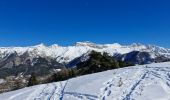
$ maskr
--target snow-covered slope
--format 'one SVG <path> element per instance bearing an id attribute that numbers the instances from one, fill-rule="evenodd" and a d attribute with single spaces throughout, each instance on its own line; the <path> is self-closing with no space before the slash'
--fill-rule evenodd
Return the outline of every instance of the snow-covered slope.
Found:
<path id="1" fill-rule="evenodd" d="M 165 62 L 167 63 L 156 63 L 147 65 L 135 66 L 119 69 L 111 70 L 94 74 L 87 75 L 67 80 L 67 81 L 52 83 L 34 86 L 6 93 L 0 94 L 0 99 L 3 100 L 170 100 L 170 62 Z"/>
<path id="2" fill-rule="evenodd" d="M 13 53 L 17 53 L 18 55 L 22 55 L 25 53 L 26 53 L 31 57 L 29 58 L 42 57 L 50 57 L 55 58 L 58 62 L 63 63 L 67 63 L 78 57 L 79 57 L 84 54 L 90 52 L 88 51 L 94 50 L 100 52 L 107 52 L 111 55 L 120 54 L 125 54 L 133 51 L 148 52 L 151 56 L 151 58 L 154 58 L 161 55 L 162 56 L 164 56 L 170 58 L 170 49 L 166 49 L 161 47 L 150 45 L 134 44 L 126 46 L 121 45 L 117 43 L 111 44 L 97 44 L 89 42 L 78 42 L 73 46 L 68 46 L 66 47 L 60 46 L 56 44 L 50 46 L 46 46 L 43 44 L 38 45 L 34 46 L 26 47 L 0 47 L 0 59 L 1 59 Z"/>

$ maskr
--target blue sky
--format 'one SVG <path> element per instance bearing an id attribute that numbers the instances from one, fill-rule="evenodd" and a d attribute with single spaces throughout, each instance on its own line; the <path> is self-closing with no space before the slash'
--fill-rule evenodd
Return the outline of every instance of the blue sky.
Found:
<path id="1" fill-rule="evenodd" d="M 170 48 L 170 1 L 168 0 L 0 0 L 0 46 L 24 46 L 33 45 L 41 43 L 48 45 L 56 43 L 62 45 L 71 45 L 78 41 L 89 41 L 97 43 L 111 43 L 130 44 L 134 42 L 148 44 L 153 44 L 165 47 Z"/>

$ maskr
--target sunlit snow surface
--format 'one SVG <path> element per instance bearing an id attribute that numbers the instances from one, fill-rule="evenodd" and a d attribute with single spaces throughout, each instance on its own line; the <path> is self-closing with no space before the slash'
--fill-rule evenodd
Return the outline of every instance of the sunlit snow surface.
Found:
<path id="1" fill-rule="evenodd" d="M 130 67 L 119 69 L 107 71 L 99 73 L 88 75 L 83 76 L 71 79 L 66 81 L 46 84 L 40 85 L 35 86 L 22 89 L 6 93 L 0 94 L 0 100 L 170 100 L 170 62 L 166 62 L 168 63 L 159 63 L 155 64 L 145 65 Z"/>

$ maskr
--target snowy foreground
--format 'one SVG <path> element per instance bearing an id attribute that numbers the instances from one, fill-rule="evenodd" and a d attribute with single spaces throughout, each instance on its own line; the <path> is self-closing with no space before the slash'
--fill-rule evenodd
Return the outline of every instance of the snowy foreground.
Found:
<path id="1" fill-rule="evenodd" d="M 34 86 L 2 94 L 0 94 L 0 100 L 170 100 L 170 62 L 166 62 L 168 63 L 159 63 L 155 64 L 145 65 L 130 67 L 119 69 L 107 71 L 99 73 L 88 75 L 83 76 L 71 79 L 66 81 L 46 84 Z"/>

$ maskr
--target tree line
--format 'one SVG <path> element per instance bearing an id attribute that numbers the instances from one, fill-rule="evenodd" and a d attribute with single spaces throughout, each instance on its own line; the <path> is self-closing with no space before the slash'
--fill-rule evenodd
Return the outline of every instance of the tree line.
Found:
<path id="1" fill-rule="evenodd" d="M 94 51 L 90 51 L 92 52 L 89 55 L 89 59 L 86 61 L 78 63 L 75 68 L 65 69 L 53 74 L 54 75 L 49 76 L 43 83 L 55 82 L 60 81 L 67 80 L 67 79 L 83 75 L 90 74 L 103 71 L 119 68 L 130 66 L 133 66 L 133 64 L 119 60 L 114 59 L 113 57 L 109 56 L 109 54 L 105 52 L 103 53 L 98 52 Z M 37 81 L 35 73 L 33 73 L 30 78 L 28 84 L 28 86 L 30 86 L 38 84 L 39 82 Z"/>

